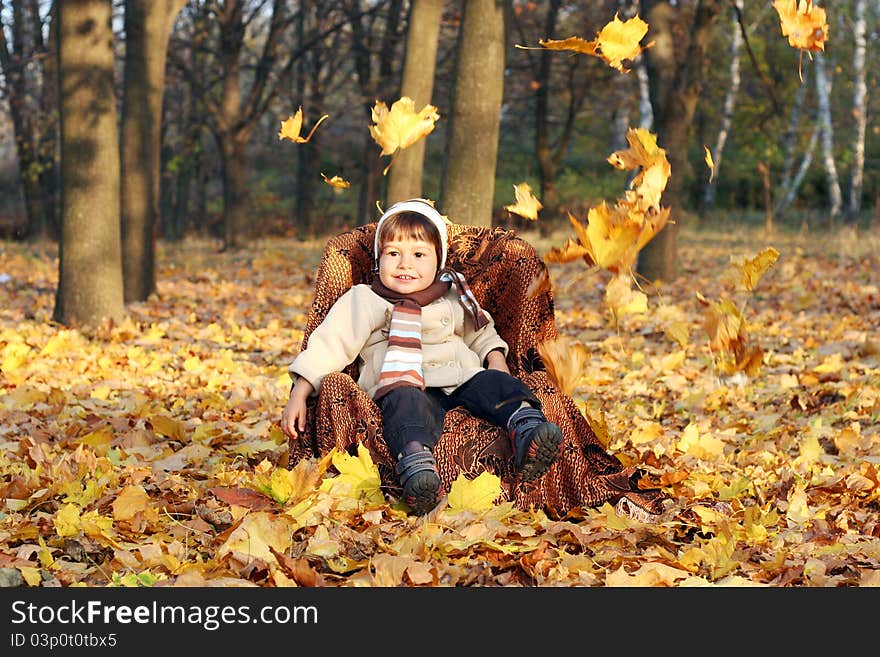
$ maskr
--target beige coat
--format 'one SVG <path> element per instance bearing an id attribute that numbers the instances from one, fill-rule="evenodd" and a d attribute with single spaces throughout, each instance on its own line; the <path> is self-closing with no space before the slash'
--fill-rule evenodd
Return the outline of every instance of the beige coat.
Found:
<path id="1" fill-rule="evenodd" d="M 288 367 L 291 377 L 301 376 L 310 382 L 317 392 L 325 375 L 342 370 L 357 359 L 360 374 L 357 382 L 372 398 L 376 390 L 386 349 L 393 304 L 374 293 L 368 285 L 360 284 L 354 286 L 341 296 L 328 312 L 323 322 L 310 333 L 307 346 Z M 486 356 L 494 349 L 499 349 L 507 356 L 508 346 L 497 332 L 491 315 L 484 309 L 489 322 L 480 330 L 476 330 L 472 318 L 467 315 L 452 289 L 447 294 L 422 308 L 422 339 L 423 371 L 426 387 L 440 387 L 449 393 L 483 369 Z"/>

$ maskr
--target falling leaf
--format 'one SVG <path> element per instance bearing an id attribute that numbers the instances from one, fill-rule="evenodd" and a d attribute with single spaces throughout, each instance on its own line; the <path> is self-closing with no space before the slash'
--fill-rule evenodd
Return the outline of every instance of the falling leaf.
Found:
<path id="1" fill-rule="evenodd" d="M 713 181 L 715 172 L 715 165 L 713 157 L 711 152 L 708 146 L 704 145 L 705 156 L 704 159 L 705 162 L 710 171 L 710 175 L 709 180 L 710 184 Z"/>
<path id="2" fill-rule="evenodd" d="M 350 182 L 347 181 L 336 175 L 328 179 L 322 171 L 321 176 L 323 178 L 324 182 L 338 190 L 350 188 Z"/>
<path id="3" fill-rule="evenodd" d="M 615 322 L 619 321 L 620 317 L 627 314 L 642 314 L 647 312 L 647 296 L 639 290 L 633 290 L 631 276 L 618 274 L 613 277 L 606 286 L 605 300 L 613 315 Z"/>
<path id="4" fill-rule="evenodd" d="M 392 155 L 401 149 L 405 149 L 432 132 L 439 117 L 438 109 L 432 105 L 426 105 L 416 113 L 413 100 L 407 96 L 403 96 L 392 104 L 390 111 L 384 102 L 377 100 L 372 110 L 372 118 L 374 125 L 368 127 L 373 138 L 382 148 L 380 155 Z"/>
<path id="5" fill-rule="evenodd" d="M 826 21 L 826 14 L 823 8 L 813 6 L 812 0 L 774 0 L 773 5 L 779 16 L 783 36 L 787 36 L 789 44 L 793 47 L 808 51 L 823 51 L 827 40 L 829 27 Z"/>
<path id="6" fill-rule="evenodd" d="M 622 72 L 626 72 L 630 69 L 623 66 L 623 61 L 634 61 L 643 50 L 653 46 L 653 41 L 642 48 L 639 43 L 648 32 L 648 24 L 637 15 L 625 21 L 620 21 L 616 13 L 614 19 L 600 30 L 597 39 L 599 52 L 604 60 L 612 67 Z"/>
<path id="7" fill-rule="evenodd" d="M 590 249 L 594 262 L 601 268 L 615 272 L 631 267 L 637 254 L 635 247 L 642 227 L 638 221 L 632 221 L 616 212 L 604 202 L 588 210 L 587 225 L 583 234 L 587 239 L 581 242 Z"/>
<path id="8" fill-rule="evenodd" d="M 745 259 L 732 262 L 732 269 L 740 274 L 737 283 L 737 288 L 746 291 L 753 291 L 764 274 L 778 259 L 780 254 L 779 251 L 772 247 L 767 247 L 751 259 Z"/>
<path id="9" fill-rule="evenodd" d="M 548 39 L 539 39 L 539 45 L 543 48 L 554 50 L 568 50 L 576 53 L 596 56 L 602 59 L 613 68 L 621 72 L 627 72 L 631 69 L 623 65 L 623 61 L 632 61 L 644 50 L 653 46 L 654 42 L 648 43 L 643 47 L 638 44 L 648 31 L 648 24 L 637 16 L 621 22 L 616 13 L 614 19 L 601 29 L 595 40 L 587 41 L 579 37 L 572 37 L 560 40 Z"/>
<path id="10" fill-rule="evenodd" d="M 518 215 L 533 221 L 537 220 L 538 213 L 543 207 L 540 201 L 533 196 L 530 186 L 526 183 L 522 183 L 513 185 L 515 193 L 515 204 L 504 206 L 507 211 Z"/>
<path id="11" fill-rule="evenodd" d="M 457 511 L 470 511 L 481 512 L 490 509 L 501 493 L 500 478 L 488 471 L 484 471 L 472 480 L 467 479 L 461 472 L 451 486 L 448 496 L 448 505 L 450 510 Z"/>
<path id="12" fill-rule="evenodd" d="M 590 357 L 589 351 L 582 343 L 574 341 L 569 336 L 559 335 L 555 339 L 542 342 L 538 344 L 537 349 L 550 379 L 561 393 L 568 396 L 572 395 L 583 373 L 584 367 Z"/>
<path id="13" fill-rule="evenodd" d="M 551 292 L 552 288 L 551 280 L 548 270 L 545 268 L 535 275 L 528 285 L 525 295 L 529 299 L 534 298 L 546 293 Z"/>
<path id="14" fill-rule="evenodd" d="M 317 128 L 329 115 L 322 115 L 312 128 L 307 137 L 304 138 L 300 136 L 303 120 L 303 116 L 302 107 L 300 106 L 296 113 L 281 123 L 281 128 L 278 134 L 279 140 L 287 139 L 295 143 L 305 143 L 309 141 Z"/>
<path id="15" fill-rule="evenodd" d="M 590 249 L 569 237 L 561 247 L 554 247 L 549 250 L 545 256 L 546 262 L 561 263 L 570 262 L 574 260 L 581 259 L 590 265 L 594 264 Z"/>

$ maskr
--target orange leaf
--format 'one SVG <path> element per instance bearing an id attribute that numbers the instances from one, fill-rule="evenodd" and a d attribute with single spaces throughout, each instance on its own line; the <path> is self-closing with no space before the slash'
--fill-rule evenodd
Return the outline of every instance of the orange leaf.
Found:
<path id="1" fill-rule="evenodd" d="M 350 187 L 350 182 L 347 181 L 336 175 L 328 179 L 326 175 L 322 171 L 321 176 L 326 183 L 336 189 L 346 189 Z"/>
<path id="2" fill-rule="evenodd" d="M 274 501 L 268 496 L 253 490 L 242 488 L 235 488 L 215 487 L 209 489 L 209 492 L 219 499 L 227 504 L 241 506 L 254 510 L 264 509 L 275 505 Z"/>
<path id="3" fill-rule="evenodd" d="M 573 341 L 566 336 L 561 335 L 553 340 L 542 342 L 537 345 L 538 352 L 546 368 L 548 376 L 562 394 L 570 396 L 574 391 L 586 363 L 590 357 L 588 350 L 582 343 Z"/>
<path id="4" fill-rule="evenodd" d="M 812 6 L 812 0 L 774 0 L 773 5 L 779 15 L 782 34 L 788 37 L 789 44 L 793 47 L 809 51 L 824 51 L 824 47 L 827 40 L 829 27 L 826 21 L 826 14 L 823 8 Z"/>

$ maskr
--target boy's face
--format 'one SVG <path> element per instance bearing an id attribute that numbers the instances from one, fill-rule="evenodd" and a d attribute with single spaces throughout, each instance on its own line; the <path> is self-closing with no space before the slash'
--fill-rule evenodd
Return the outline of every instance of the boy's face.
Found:
<path id="1" fill-rule="evenodd" d="M 436 277 L 438 262 L 435 250 L 431 243 L 419 239 L 395 237 L 384 243 L 379 258 L 379 277 L 383 285 L 396 292 L 406 294 L 418 292 L 425 289 L 432 284 Z"/>

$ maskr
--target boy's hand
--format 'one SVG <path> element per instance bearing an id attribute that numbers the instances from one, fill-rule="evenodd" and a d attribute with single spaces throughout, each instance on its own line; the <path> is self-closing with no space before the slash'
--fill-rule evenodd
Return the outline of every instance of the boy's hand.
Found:
<path id="1" fill-rule="evenodd" d="M 486 356 L 487 369 L 494 369 L 509 373 L 509 369 L 506 360 L 502 351 L 498 350 L 493 350 Z"/>
<path id="2" fill-rule="evenodd" d="M 314 390 L 313 386 L 305 379 L 299 377 L 291 391 L 289 399 L 283 412 L 280 425 L 283 432 L 290 438 L 296 438 L 300 432 L 305 431 L 307 410 L 306 405 L 306 399 Z"/>

